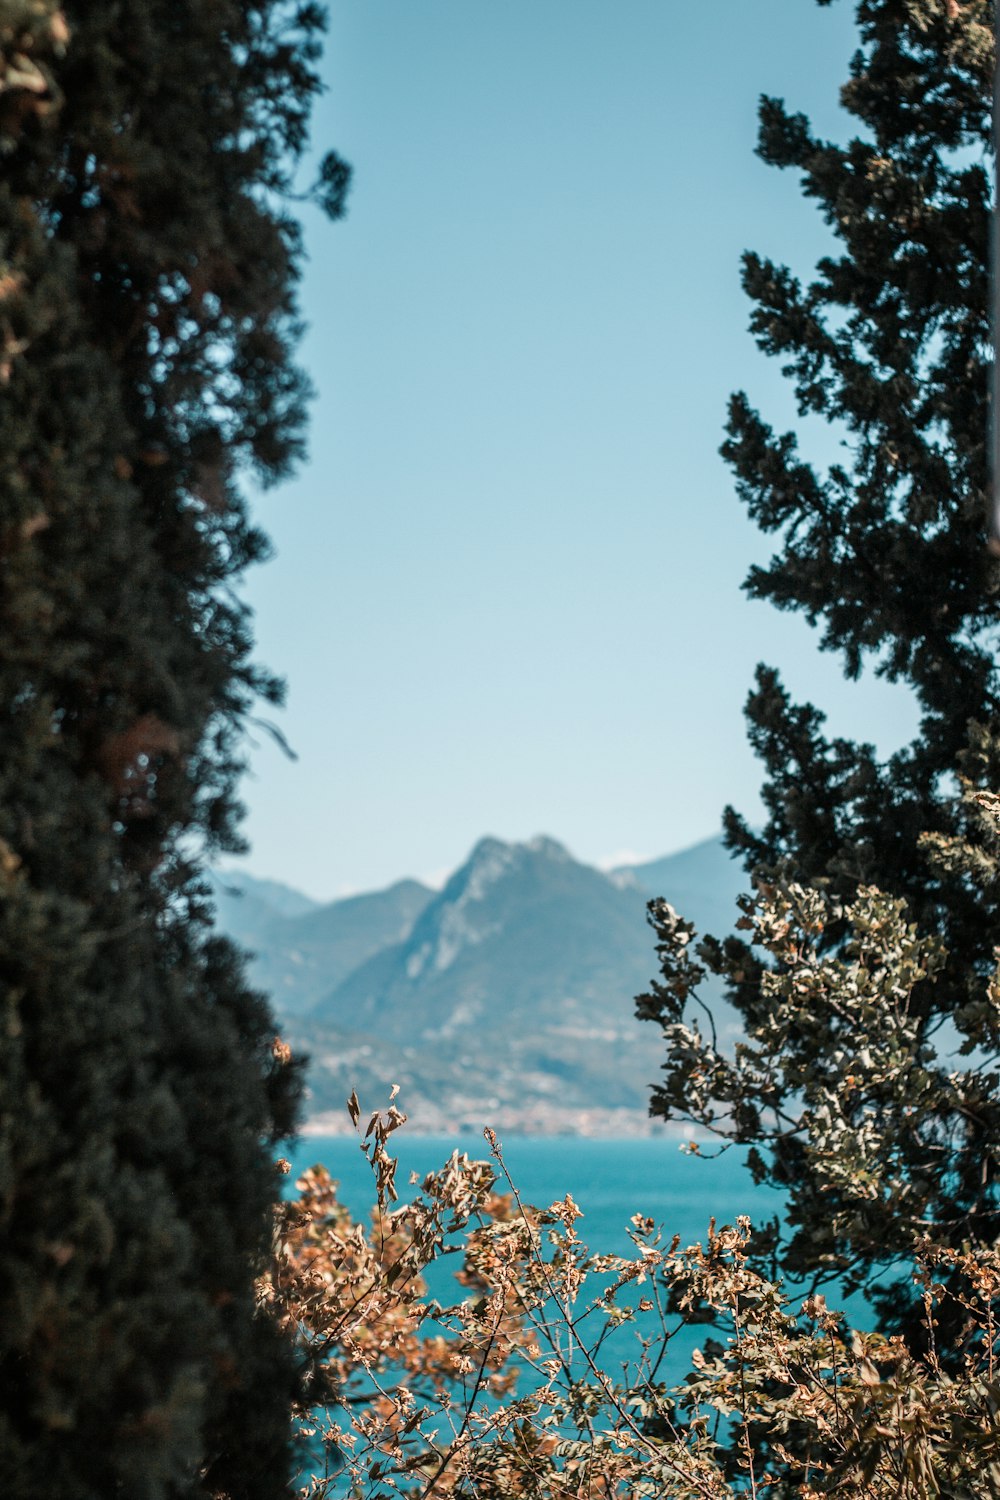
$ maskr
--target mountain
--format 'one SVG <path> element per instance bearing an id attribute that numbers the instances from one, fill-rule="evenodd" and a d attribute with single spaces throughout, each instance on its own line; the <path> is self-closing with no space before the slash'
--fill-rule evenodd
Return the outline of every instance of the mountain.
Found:
<path id="1" fill-rule="evenodd" d="M 210 878 L 219 925 L 230 936 L 242 944 L 249 946 L 262 931 L 269 930 L 275 921 L 303 915 L 315 909 L 318 904 L 302 893 L 276 881 L 259 879 L 241 872 L 212 872 Z"/>
<path id="2" fill-rule="evenodd" d="M 668 856 L 635 865 L 620 867 L 612 876 L 631 878 L 648 898 L 663 897 L 683 916 L 694 923 L 700 933 L 725 934 L 731 930 L 738 914 L 736 906 L 737 896 L 747 888 L 747 877 L 739 861 L 733 859 L 719 838 L 712 838 Z"/>
<path id="3" fill-rule="evenodd" d="M 554 839 L 541 837 L 522 844 L 485 837 L 439 893 L 412 881 L 287 916 L 268 903 L 263 881 L 247 885 L 234 934 L 255 951 L 251 979 L 270 992 L 293 1048 L 309 1054 L 312 1127 L 338 1130 L 346 1124 L 344 1101 L 355 1087 L 365 1108 L 385 1105 L 391 1083 L 400 1084 L 402 1105 L 419 1129 L 452 1131 L 484 1124 L 525 1133 L 628 1133 L 649 1129 L 645 1102 L 660 1065 L 660 1033 L 634 1018 L 634 996 L 647 988 L 656 968 L 653 940 L 644 916 L 648 897 L 661 894 L 696 923 L 724 933 L 732 927 L 741 877 L 715 839 L 673 856 L 605 874 L 576 860 Z M 219 904 L 224 927 L 234 916 Z"/>
<path id="4" fill-rule="evenodd" d="M 217 888 L 238 898 L 247 897 L 269 908 L 281 917 L 297 917 L 317 909 L 321 903 L 286 884 L 268 879 L 263 879 L 241 872 L 220 872 L 215 877 Z"/>
<path id="5" fill-rule="evenodd" d="M 404 940 L 380 951 L 334 987 L 292 1030 L 313 1053 L 312 1086 L 319 1109 L 336 1108 L 359 1078 L 377 1104 L 388 1082 L 399 1082 L 405 1106 L 433 1126 L 468 1125 L 492 1117 L 506 1128 L 536 1129 L 544 1114 L 555 1120 L 641 1109 L 656 1067 L 650 1029 L 632 1018 L 632 997 L 647 984 L 654 965 L 641 900 L 598 871 L 579 863 L 551 838 L 512 845 L 490 838 L 482 840 L 440 893 L 430 900 Z"/>
<path id="6" fill-rule="evenodd" d="M 415 880 L 403 880 L 383 891 L 346 898 L 324 905 L 310 902 L 301 914 L 286 915 L 262 899 L 261 887 L 269 883 L 255 882 L 225 907 L 218 903 L 219 925 L 251 952 L 250 975 L 255 984 L 269 993 L 281 1018 L 307 1013 L 330 990 L 371 957 L 403 939 L 434 892 Z"/>

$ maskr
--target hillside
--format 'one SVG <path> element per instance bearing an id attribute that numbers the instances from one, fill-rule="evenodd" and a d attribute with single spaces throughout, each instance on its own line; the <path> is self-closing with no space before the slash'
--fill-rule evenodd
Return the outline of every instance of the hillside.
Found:
<path id="1" fill-rule="evenodd" d="M 307 1012 L 334 986 L 376 954 L 404 938 L 433 892 L 418 882 L 404 879 L 383 891 L 346 898 L 323 906 L 301 896 L 306 905 L 291 915 L 284 915 L 261 898 L 261 887 L 268 884 L 241 877 L 216 881 L 225 891 L 224 899 L 217 899 L 220 926 L 252 954 L 250 969 L 254 982 L 269 993 L 282 1020 Z M 282 886 L 281 892 L 299 895 Z"/>
<path id="2" fill-rule="evenodd" d="M 492 1123 L 499 1128 L 531 1133 L 645 1131 L 647 1094 L 659 1068 L 659 1033 L 633 1018 L 633 997 L 646 988 L 657 966 L 644 906 L 650 894 L 661 894 L 698 923 L 731 926 L 741 877 L 716 840 L 655 862 L 604 873 L 574 859 L 559 843 L 543 836 L 521 845 L 484 838 L 439 893 L 407 880 L 381 891 L 285 915 L 267 904 L 262 882 L 247 883 L 242 920 L 220 907 L 222 923 L 254 951 L 253 979 L 271 993 L 292 1046 L 310 1054 L 310 1099 L 312 1128 L 342 1129 L 344 1101 L 353 1087 L 372 1108 L 385 1101 L 391 1083 L 400 1084 L 402 1104 L 419 1128 L 450 1130 Z"/>

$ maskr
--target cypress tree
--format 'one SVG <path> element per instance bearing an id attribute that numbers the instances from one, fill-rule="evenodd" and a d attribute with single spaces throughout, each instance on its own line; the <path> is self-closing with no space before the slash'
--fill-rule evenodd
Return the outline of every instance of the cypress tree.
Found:
<path id="1" fill-rule="evenodd" d="M 0 1492 L 9 1500 L 45 1492 L 82 1500 L 215 1496 L 255 1500 L 287 1493 L 295 1357 L 254 1303 L 276 1192 L 273 1144 L 294 1127 L 299 1086 L 264 1000 L 246 987 L 240 954 L 214 934 L 199 865 L 207 854 L 236 849 L 241 725 L 256 698 L 276 699 L 280 687 L 250 662 L 250 621 L 231 583 L 267 550 L 240 497 L 240 475 L 279 480 L 301 452 L 305 383 L 293 363 L 300 236 L 287 207 L 314 97 L 321 13 L 314 5 L 261 0 L 0 0 L 0 1026 Z M 331 156 L 315 192 L 333 214 L 342 209 L 348 169 Z"/>
<path id="2" fill-rule="evenodd" d="M 988 256 L 992 199 L 991 119 L 995 10 L 986 0 L 863 0 L 855 7 L 860 41 L 841 100 L 861 128 L 845 146 L 816 138 L 807 119 L 773 98 L 761 100 L 758 153 L 769 164 L 795 170 L 838 242 L 805 285 L 787 268 L 750 253 L 742 266 L 758 346 L 783 362 L 802 416 L 819 417 L 842 439 L 842 459 L 823 468 L 802 455 L 795 432 L 776 433 L 742 393 L 732 397 L 724 451 L 751 516 L 778 543 L 770 564 L 750 570 L 749 595 L 804 614 L 853 679 L 866 667 L 913 690 L 922 714 L 915 742 L 881 761 L 871 745 L 827 736 L 819 709 L 792 701 L 775 670 L 761 666 L 747 710 L 751 741 L 765 768 L 766 825 L 757 831 L 730 808 L 725 819 L 727 842 L 758 875 L 764 907 L 793 882 L 822 889 L 835 914 L 824 921 L 821 948 L 848 952 L 859 939 L 835 913 L 865 886 L 902 899 L 922 934 L 942 939 L 947 958 L 899 982 L 900 1002 L 918 1022 L 910 1040 L 909 1063 L 889 1091 L 856 1056 L 852 1014 L 815 1006 L 774 1026 L 760 951 L 737 939 L 705 943 L 690 970 L 691 932 L 662 904 L 652 913 L 665 962 L 661 980 L 638 1006 L 668 1032 L 666 1075 L 653 1099 L 654 1113 L 687 1115 L 754 1147 L 754 1172 L 789 1190 L 791 1235 L 784 1264 L 798 1274 L 839 1271 L 867 1283 L 921 1226 L 950 1241 L 993 1240 L 1000 1229 L 1000 1031 L 986 994 L 1000 932 L 996 882 L 969 878 L 971 851 L 986 846 L 972 791 L 1000 785 L 1000 725 L 996 655 L 1000 571 L 985 546 L 990 348 Z M 689 1018 L 686 994 L 705 968 L 723 975 L 749 1042 L 729 1061 Z M 820 1144 L 801 1128 L 802 1100 L 820 1076 L 839 1069 L 859 1081 L 850 1103 L 838 1102 L 845 1133 L 840 1145 Z M 907 1193 L 883 1195 L 849 1170 L 846 1142 L 867 1129 L 882 1142 Z M 877 1298 L 890 1325 L 906 1319 L 907 1288 L 885 1274 Z M 787 921 L 797 921 L 794 902 L 781 895 Z M 741 926 L 757 920 L 749 905 Z"/>

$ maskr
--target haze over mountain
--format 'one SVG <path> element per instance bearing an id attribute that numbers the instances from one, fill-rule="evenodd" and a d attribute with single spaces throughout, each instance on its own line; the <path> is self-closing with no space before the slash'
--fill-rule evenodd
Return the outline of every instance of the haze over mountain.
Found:
<path id="1" fill-rule="evenodd" d="M 220 926 L 255 955 L 251 965 L 252 980 L 269 994 L 282 1020 L 306 1012 L 367 960 L 405 939 L 419 914 L 435 893 L 415 880 L 403 880 L 382 891 L 354 896 L 321 905 L 284 886 L 277 887 L 286 910 L 295 896 L 305 905 L 288 916 L 264 897 L 261 887 L 274 884 L 243 876 L 215 878 Z"/>
<path id="2" fill-rule="evenodd" d="M 663 895 L 705 932 L 731 930 L 743 876 L 716 839 L 657 861 L 604 872 L 577 861 L 555 839 L 540 837 L 519 845 L 485 837 L 438 893 L 414 880 L 321 906 L 291 889 L 237 875 L 217 878 L 220 925 L 252 951 L 251 978 L 269 991 L 293 1048 L 310 1053 L 310 1127 L 331 1130 L 347 1126 L 344 1102 L 354 1087 L 366 1108 L 385 1104 L 391 1084 L 400 1084 L 400 1103 L 419 1129 L 447 1130 L 493 1126 L 526 1133 L 643 1131 L 649 1128 L 645 1105 L 660 1064 L 661 1034 L 634 1017 L 634 996 L 646 989 L 657 968 L 653 940 L 644 915 L 649 896 Z"/>

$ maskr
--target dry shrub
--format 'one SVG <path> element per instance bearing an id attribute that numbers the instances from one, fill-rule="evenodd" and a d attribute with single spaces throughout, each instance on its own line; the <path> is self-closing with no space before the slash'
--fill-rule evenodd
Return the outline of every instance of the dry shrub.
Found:
<path id="1" fill-rule="evenodd" d="M 260 1298 L 298 1331 L 311 1371 L 307 1401 L 296 1415 L 315 1462 L 302 1495 L 532 1497 L 548 1500 L 623 1497 L 845 1496 L 847 1500 L 1000 1495 L 1000 1391 L 995 1366 L 1000 1257 L 994 1250 L 954 1252 L 924 1240 L 914 1246 L 914 1277 L 924 1296 L 928 1352 L 919 1359 L 899 1340 L 852 1330 L 818 1293 L 794 1306 L 781 1286 L 765 1279 L 749 1264 L 750 1220 L 716 1228 L 698 1245 L 665 1244 L 651 1219 L 633 1216 L 631 1256 L 593 1254 L 576 1233 L 580 1211 L 570 1196 L 542 1210 L 524 1203 L 507 1174 L 500 1145 L 488 1130 L 491 1160 L 474 1161 L 456 1151 L 408 1203 L 398 1205 L 388 1137 L 406 1119 L 393 1105 L 369 1121 L 364 1146 L 375 1171 L 378 1202 L 369 1231 L 351 1219 L 324 1168 L 304 1172 L 278 1220 L 272 1269 L 261 1285 Z M 716 1325 L 682 1383 L 665 1381 L 666 1349 L 682 1328 L 709 1315 Z M 934 1343 L 935 1315 L 943 1300 L 958 1298 L 966 1316 L 961 1349 L 943 1365 Z M 461 1299 L 445 1306 L 428 1292 L 426 1271 L 445 1257 L 455 1260 Z M 634 1357 L 616 1366 L 609 1357 L 612 1333 L 635 1323 Z"/>

